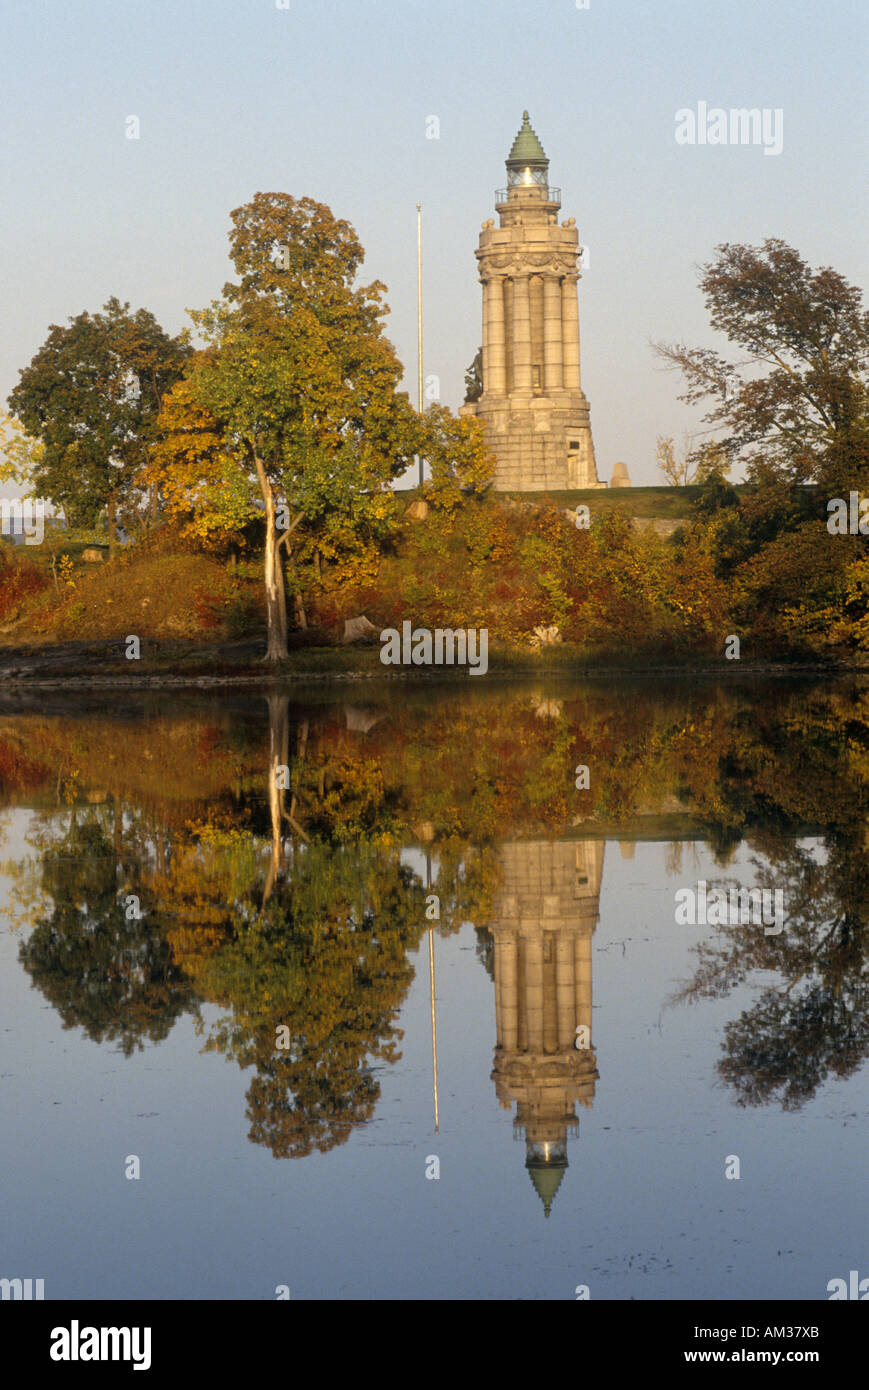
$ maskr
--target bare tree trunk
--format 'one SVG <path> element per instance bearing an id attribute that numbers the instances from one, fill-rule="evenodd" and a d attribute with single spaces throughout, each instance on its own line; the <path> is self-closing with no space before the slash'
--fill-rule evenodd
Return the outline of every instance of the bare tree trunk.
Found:
<path id="1" fill-rule="evenodd" d="M 306 757 L 309 728 L 309 720 L 305 719 L 300 727 L 297 742 L 296 758 L 299 765 L 303 764 Z M 291 827 L 305 842 L 309 844 L 309 838 L 296 819 L 296 810 L 298 799 L 295 791 L 292 796 L 290 808 L 287 818 Z"/>
<path id="2" fill-rule="evenodd" d="M 268 798 L 272 836 L 272 848 L 269 868 L 264 889 L 262 904 L 264 909 L 272 893 L 280 870 L 282 844 L 282 822 L 285 814 L 285 793 L 283 788 L 278 786 L 278 769 L 283 765 L 288 766 L 288 745 L 289 741 L 288 712 L 289 696 L 272 693 L 267 698 L 269 713 L 269 747 Z"/>
<path id="3" fill-rule="evenodd" d="M 116 494 L 113 490 L 109 495 L 107 502 L 107 521 L 109 552 L 110 558 L 116 554 L 117 546 L 116 498 Z"/>
<path id="4" fill-rule="evenodd" d="M 284 653 L 286 656 L 287 626 L 288 628 L 287 617 L 286 590 L 284 572 L 279 546 L 276 542 L 274 554 L 275 576 L 275 585 L 277 597 L 279 626 L 283 637 Z"/>
<path id="5" fill-rule="evenodd" d="M 296 589 L 294 595 L 294 607 L 296 620 L 301 630 L 307 631 L 308 625 L 306 612 L 303 597 L 300 590 Z"/>
<path id="6" fill-rule="evenodd" d="M 253 455 L 265 508 L 266 536 L 264 563 L 264 574 L 266 594 L 268 639 L 265 661 L 275 662 L 288 659 L 287 640 L 286 600 L 282 568 L 280 562 L 275 516 L 276 510 L 274 496 L 261 459 L 254 449 Z"/>

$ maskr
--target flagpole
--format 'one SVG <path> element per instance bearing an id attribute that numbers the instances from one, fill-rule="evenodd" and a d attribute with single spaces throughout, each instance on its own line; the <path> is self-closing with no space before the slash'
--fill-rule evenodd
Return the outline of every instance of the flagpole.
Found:
<path id="1" fill-rule="evenodd" d="M 438 1088 L 435 997 L 434 929 L 434 922 L 432 922 L 429 934 L 430 996 L 432 1039 L 433 1078 L 435 1133 L 439 1130 Z M 430 887 L 431 875 L 431 858 L 428 853 L 426 857 L 427 873 L 427 888 Z"/>
<path id="2" fill-rule="evenodd" d="M 417 202 L 417 235 L 418 307 L 418 410 L 421 415 L 423 411 L 423 329 L 422 306 L 422 250 L 421 227 L 421 204 Z M 418 455 L 419 467 L 418 485 L 422 489 L 424 472 L 424 463 L 422 455 Z"/>

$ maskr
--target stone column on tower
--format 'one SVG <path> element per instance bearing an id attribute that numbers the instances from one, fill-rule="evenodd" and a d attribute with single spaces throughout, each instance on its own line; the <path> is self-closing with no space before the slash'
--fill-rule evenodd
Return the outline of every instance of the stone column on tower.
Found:
<path id="1" fill-rule="evenodd" d="M 558 1006 L 556 964 L 556 955 L 557 937 L 551 932 L 544 932 L 543 974 L 543 1050 L 546 1055 L 553 1056 L 559 1052 L 558 1025 Z"/>
<path id="2" fill-rule="evenodd" d="M 574 273 L 565 276 L 562 282 L 562 326 L 564 387 L 568 390 L 580 391 L 579 327 L 577 291 L 578 274 Z"/>
<path id="3" fill-rule="evenodd" d="M 484 361 L 485 367 L 484 390 L 491 395 L 504 395 L 506 391 L 506 369 L 503 283 L 500 277 L 491 275 L 485 283 L 485 306 L 484 313 L 485 335 Z"/>
<path id="4" fill-rule="evenodd" d="M 590 1028 L 592 1019 L 592 966 L 590 937 L 577 935 L 574 940 L 574 970 L 576 1006 L 578 1015 L 577 1022 L 585 1024 Z"/>
<path id="5" fill-rule="evenodd" d="M 542 936 L 538 931 L 522 937 L 525 969 L 525 997 L 528 1025 L 528 1050 L 533 1053 L 542 1053 L 544 1048 L 543 1033 L 544 1016 L 543 981 L 543 945 Z"/>
<path id="6" fill-rule="evenodd" d="M 544 278 L 544 386 L 547 393 L 562 388 L 563 339 L 561 290 L 558 276 L 548 273 Z"/>
<path id="7" fill-rule="evenodd" d="M 530 393 L 532 388 L 531 359 L 531 333 L 529 276 L 520 274 L 513 277 L 513 315 L 512 319 L 513 351 L 514 391 Z"/>
<path id="8" fill-rule="evenodd" d="M 575 996 L 574 973 L 574 945 L 572 937 L 566 933 L 561 933 L 556 941 L 557 1017 L 558 1045 L 563 1050 L 575 1045 L 576 1027 L 578 1022 Z"/>
<path id="9" fill-rule="evenodd" d="M 507 932 L 496 943 L 496 983 L 499 987 L 500 1012 L 499 1025 L 501 1036 L 501 1045 L 507 1051 L 513 1051 L 517 1048 L 518 1032 L 519 1004 L 517 990 L 517 937 L 511 932 Z"/>
<path id="10" fill-rule="evenodd" d="M 482 374 L 484 389 L 485 391 L 489 368 L 490 350 L 489 346 L 490 328 L 490 306 L 489 285 L 486 279 L 481 275 L 480 279 L 483 287 L 482 345 Z"/>
<path id="11" fill-rule="evenodd" d="M 532 383 L 532 391 L 536 394 L 542 393 L 544 385 L 544 323 L 543 278 L 540 274 L 532 274 L 529 279 L 530 317 L 530 340 Z"/>

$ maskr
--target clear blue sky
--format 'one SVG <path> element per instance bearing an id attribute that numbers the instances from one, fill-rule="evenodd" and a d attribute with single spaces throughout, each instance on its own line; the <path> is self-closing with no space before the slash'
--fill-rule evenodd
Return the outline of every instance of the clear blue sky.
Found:
<path id="1" fill-rule="evenodd" d="M 445 404 L 461 405 L 464 371 L 481 339 L 481 303 L 473 253 L 525 106 L 549 156 L 551 181 L 563 189 L 563 217 L 575 215 L 591 261 L 580 287 L 583 368 L 601 477 L 624 459 L 636 483 L 655 483 L 654 446 L 658 433 L 679 435 L 694 417 L 676 401 L 677 379 L 655 365 L 649 339 L 712 343 L 695 271 L 719 242 L 783 237 L 815 265 L 830 264 L 863 288 L 868 283 L 869 13 L 864 0 L 592 1 L 585 11 L 572 0 L 290 0 L 286 10 L 271 0 L 5 0 L 0 78 L 5 154 L 0 385 L 3 401 L 53 323 L 101 306 L 112 294 L 150 309 L 171 332 L 187 323 L 185 311 L 214 299 L 232 270 L 227 258 L 228 213 L 259 191 L 283 191 L 324 201 L 354 224 L 367 251 L 364 278 L 384 280 L 392 313 L 387 324 L 416 398 L 416 201 L 423 202 L 426 371 L 438 374 Z M 784 152 L 768 157 L 760 147 L 678 146 L 674 112 L 697 103 L 783 109 Z M 127 140 L 124 121 L 138 115 L 142 138 Z M 426 139 L 426 118 L 439 117 L 440 140 Z"/>

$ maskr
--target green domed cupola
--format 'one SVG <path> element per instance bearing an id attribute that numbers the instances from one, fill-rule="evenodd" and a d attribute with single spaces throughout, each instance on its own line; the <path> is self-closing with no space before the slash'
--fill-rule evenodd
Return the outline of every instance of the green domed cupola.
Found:
<path id="1" fill-rule="evenodd" d="M 515 139 L 506 163 L 508 175 L 508 185 L 529 184 L 547 185 L 549 161 L 537 136 L 530 123 L 529 112 L 524 110 L 522 125 Z"/>
<path id="2" fill-rule="evenodd" d="M 553 1201 L 561 1183 L 568 1165 L 565 1142 L 535 1142 L 527 1141 L 526 1168 L 544 1207 L 544 1214 L 548 1219 Z"/>

